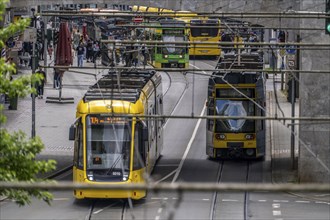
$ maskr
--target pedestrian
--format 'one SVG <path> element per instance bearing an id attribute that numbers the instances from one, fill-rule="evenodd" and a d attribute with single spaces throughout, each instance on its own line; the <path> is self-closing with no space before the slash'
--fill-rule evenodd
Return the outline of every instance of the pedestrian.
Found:
<path id="1" fill-rule="evenodd" d="M 95 63 L 97 58 L 99 55 L 100 50 L 99 45 L 100 44 L 96 41 L 95 41 L 92 48 L 93 48 L 93 58 L 92 59 L 93 63 Z"/>
<path id="2" fill-rule="evenodd" d="M 91 39 L 90 38 L 87 42 L 86 49 L 87 49 L 86 56 L 87 62 L 92 62 L 93 60 L 93 43 Z"/>
<path id="3" fill-rule="evenodd" d="M 83 66 L 83 62 L 85 49 L 82 44 L 83 43 L 79 43 L 78 47 L 76 49 L 77 53 L 78 67 L 82 67 Z"/>
<path id="4" fill-rule="evenodd" d="M 53 84 L 53 88 L 58 89 L 59 89 L 60 85 L 59 79 L 60 77 L 60 73 L 58 69 L 56 68 L 54 68 L 54 73 Z"/>
<path id="5" fill-rule="evenodd" d="M 39 55 L 40 60 L 44 60 L 44 44 L 42 43 L 37 43 L 37 44 Z"/>
<path id="6" fill-rule="evenodd" d="M 40 68 L 39 67 L 38 73 L 42 75 L 42 78 L 40 82 L 38 82 L 37 87 L 37 91 L 38 97 L 39 99 L 43 99 L 44 89 L 44 85 L 46 82 L 46 73 Z"/>
<path id="7" fill-rule="evenodd" d="M 48 48 L 48 54 L 50 58 L 50 61 L 52 59 L 53 49 L 52 45 L 50 44 Z"/>

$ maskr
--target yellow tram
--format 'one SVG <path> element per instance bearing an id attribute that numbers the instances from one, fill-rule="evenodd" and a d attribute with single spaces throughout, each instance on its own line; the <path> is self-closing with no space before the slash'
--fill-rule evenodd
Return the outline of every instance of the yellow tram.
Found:
<path id="1" fill-rule="evenodd" d="M 140 116 L 147 115 L 163 114 L 163 96 L 162 91 L 161 76 L 157 73 L 153 71 L 136 71 L 134 72 L 111 72 L 99 80 L 95 85 L 91 86 L 77 106 L 76 119 L 75 123 L 70 127 L 70 140 L 74 140 L 74 150 L 73 181 L 77 183 L 102 184 L 121 184 L 142 183 L 146 181 L 146 177 L 150 174 L 158 158 L 163 147 L 163 125 L 161 120 L 147 119 Z M 77 199 L 90 198 L 123 198 L 140 199 L 146 196 L 146 191 L 140 190 L 108 190 L 76 189 L 73 194 Z"/>
<path id="2" fill-rule="evenodd" d="M 207 107 L 207 115 L 212 116 L 228 117 L 227 119 L 207 119 L 206 140 L 206 154 L 212 158 L 229 159 L 241 158 L 250 159 L 264 159 L 266 146 L 266 131 L 265 120 L 261 119 L 255 120 L 247 118 L 253 116 L 266 116 L 265 103 L 266 98 L 265 93 L 265 77 L 262 71 L 263 63 L 261 56 L 258 53 L 250 54 L 241 54 L 239 58 L 234 54 L 229 54 L 220 60 L 217 67 L 219 69 L 225 69 L 226 71 L 216 70 L 209 79 Z M 257 72 L 249 71 L 249 69 L 261 69 Z M 234 70 L 246 68 L 245 72 Z M 229 117 L 241 117 L 237 119 Z"/>

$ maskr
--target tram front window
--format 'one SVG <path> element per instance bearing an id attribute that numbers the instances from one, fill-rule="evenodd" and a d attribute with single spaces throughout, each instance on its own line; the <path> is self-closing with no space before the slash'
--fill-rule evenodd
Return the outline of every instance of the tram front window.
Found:
<path id="1" fill-rule="evenodd" d="M 86 140 L 87 148 L 87 175 L 89 180 L 96 181 L 126 181 L 129 173 L 129 162 L 131 139 L 130 125 L 128 121 L 121 118 L 114 121 L 113 118 L 97 116 L 87 116 L 86 120 L 87 122 L 87 142 Z"/>
<path id="2" fill-rule="evenodd" d="M 184 45 L 169 44 L 165 44 L 163 50 L 163 54 L 182 54 L 185 48 L 184 49 Z M 184 40 L 184 36 L 165 35 L 164 36 L 163 34 L 162 39 L 165 42 L 173 43 L 171 42 L 183 42 Z"/>
<path id="3" fill-rule="evenodd" d="M 217 99 L 216 102 L 216 114 L 220 116 L 243 116 L 241 117 L 250 116 L 254 116 L 254 104 L 250 101 L 245 100 L 240 101 L 236 100 L 227 100 Z M 254 120 L 240 119 L 226 119 L 224 120 L 216 120 L 216 125 L 215 132 L 222 133 L 236 133 L 255 132 L 255 124 Z"/>

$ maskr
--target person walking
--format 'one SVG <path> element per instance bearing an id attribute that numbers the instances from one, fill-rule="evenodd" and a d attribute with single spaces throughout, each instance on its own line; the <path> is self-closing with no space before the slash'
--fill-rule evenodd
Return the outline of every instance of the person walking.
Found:
<path id="1" fill-rule="evenodd" d="M 42 75 L 43 78 L 42 78 L 40 82 L 38 82 L 37 87 L 37 94 L 39 99 L 43 99 L 44 89 L 44 84 L 45 84 L 47 80 L 46 77 L 46 73 L 40 68 L 39 67 L 38 73 Z"/>
<path id="2" fill-rule="evenodd" d="M 48 47 L 48 54 L 50 58 L 50 61 L 52 59 L 53 49 L 52 45 L 50 44 Z"/>
<path id="3" fill-rule="evenodd" d="M 82 44 L 83 43 L 79 43 L 78 47 L 76 49 L 77 53 L 78 67 L 82 67 L 83 65 L 84 53 L 85 49 Z"/>
<path id="4" fill-rule="evenodd" d="M 98 58 L 100 50 L 99 45 L 99 44 L 96 40 L 93 45 L 93 55 L 92 59 L 93 63 L 95 63 L 97 58 Z"/>

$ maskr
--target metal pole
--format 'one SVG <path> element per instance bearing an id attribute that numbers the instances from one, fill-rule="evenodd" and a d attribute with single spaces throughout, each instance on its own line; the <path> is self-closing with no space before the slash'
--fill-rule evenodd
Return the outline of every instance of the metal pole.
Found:
<path id="1" fill-rule="evenodd" d="M 35 114 L 36 114 L 35 110 L 35 93 L 32 93 L 32 123 L 31 138 L 34 138 L 36 136 L 35 121 L 36 121 Z M 35 51 L 35 42 L 31 42 L 33 43 L 32 52 L 32 56 L 31 61 L 32 61 L 31 65 L 32 69 L 32 74 L 35 74 L 35 69 L 36 71 L 35 64 L 36 60 Z M 34 12 L 36 11 L 32 10 L 33 16 L 33 27 L 36 28 L 36 20 Z M 35 87 L 35 83 L 33 81 L 32 85 L 34 89 Z"/>
<path id="2" fill-rule="evenodd" d="M 48 47 L 49 43 L 47 37 L 47 28 L 48 18 L 46 15 L 44 18 L 43 16 L 44 28 L 43 30 L 44 34 L 44 41 L 43 43 L 44 47 L 43 45 L 44 50 L 43 52 L 44 56 L 43 54 L 44 60 L 44 66 L 47 66 L 47 55 Z M 43 70 L 45 73 L 47 77 L 47 68 L 44 68 Z"/>
<path id="3" fill-rule="evenodd" d="M 291 129 L 291 152 L 292 168 L 294 171 L 295 167 L 295 132 L 295 127 L 294 125 L 295 121 L 293 118 L 291 121 L 292 124 Z M 295 80 L 294 73 L 292 73 L 291 86 L 291 101 L 292 107 L 291 116 L 294 117 L 295 115 Z"/>

